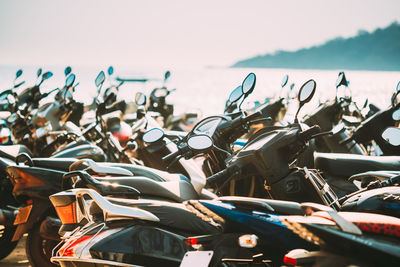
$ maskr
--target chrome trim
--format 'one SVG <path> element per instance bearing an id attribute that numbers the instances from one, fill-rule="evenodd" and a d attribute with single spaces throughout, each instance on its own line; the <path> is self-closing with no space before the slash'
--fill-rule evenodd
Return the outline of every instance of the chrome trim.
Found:
<path id="1" fill-rule="evenodd" d="M 69 170 L 69 171 L 73 171 L 77 168 L 76 167 L 83 163 L 86 163 L 93 172 L 100 174 L 107 174 L 116 175 L 129 176 L 133 176 L 132 172 L 123 168 L 117 167 L 101 166 L 91 159 L 82 159 L 70 165 Z"/>
<path id="2" fill-rule="evenodd" d="M 97 192 L 95 190 L 82 188 L 83 189 L 73 189 L 71 190 L 75 195 L 77 199 L 80 198 L 84 201 L 84 195 L 89 195 L 92 199 L 99 207 L 103 211 L 104 221 L 116 219 L 138 219 L 150 221 L 159 222 L 159 218 L 153 214 L 147 211 L 138 208 L 122 206 L 123 205 L 113 204 L 107 200 Z M 87 207 L 84 207 L 86 211 L 82 211 L 87 217 L 88 221 L 93 221 L 88 213 Z"/>

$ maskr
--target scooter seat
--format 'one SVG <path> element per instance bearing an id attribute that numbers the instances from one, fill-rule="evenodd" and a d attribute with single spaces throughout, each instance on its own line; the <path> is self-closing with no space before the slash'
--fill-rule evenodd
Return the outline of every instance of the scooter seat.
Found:
<path id="1" fill-rule="evenodd" d="M 141 176 L 149 178 L 153 180 L 161 182 L 168 181 L 178 181 L 183 180 L 190 181 L 187 177 L 181 174 L 178 174 L 170 173 L 156 169 L 148 167 L 129 164 L 119 163 L 97 163 L 101 166 L 118 167 L 123 168 L 132 172 L 134 176 Z"/>
<path id="2" fill-rule="evenodd" d="M 58 170 L 67 172 L 69 170 L 69 166 L 77 161 L 77 159 L 73 158 L 32 158 L 33 166 L 43 168 Z"/>
<path id="3" fill-rule="evenodd" d="M 96 179 L 101 182 L 124 185 L 132 187 L 138 190 L 143 198 L 150 197 L 171 200 L 177 202 L 181 202 L 192 199 L 198 199 L 199 197 L 197 193 L 193 187 L 189 182 L 183 180 L 166 182 L 158 182 L 146 177 L 100 177 Z"/>
<path id="4" fill-rule="evenodd" d="M 0 157 L 3 157 L 8 158 L 13 160 L 21 153 L 26 153 L 30 156 L 32 156 L 32 153 L 26 146 L 22 145 L 3 145 L 5 146 L 0 146 Z"/>
<path id="5" fill-rule="evenodd" d="M 115 198 L 107 197 L 107 200 L 114 204 L 138 208 L 152 213 L 160 219 L 160 224 L 185 232 L 193 234 L 216 234 L 221 233 L 222 229 L 223 229 L 221 224 L 212 224 L 195 215 L 195 214 L 186 208 L 184 204 L 150 200 L 138 200 Z"/>
<path id="6" fill-rule="evenodd" d="M 277 200 L 256 198 L 243 197 L 225 196 L 227 197 L 222 197 L 215 199 L 223 202 L 227 202 L 239 207 L 243 208 L 247 208 L 280 214 L 281 215 L 303 215 L 304 213 L 301 208 L 300 204 L 296 202 L 288 201 Z"/>
<path id="7" fill-rule="evenodd" d="M 327 174 L 336 177 L 342 177 L 346 179 L 355 174 L 363 172 L 379 170 L 400 170 L 400 156 L 369 156 L 352 154 L 332 153 L 328 153 L 314 152 L 314 158 L 315 168 L 318 169 Z"/>

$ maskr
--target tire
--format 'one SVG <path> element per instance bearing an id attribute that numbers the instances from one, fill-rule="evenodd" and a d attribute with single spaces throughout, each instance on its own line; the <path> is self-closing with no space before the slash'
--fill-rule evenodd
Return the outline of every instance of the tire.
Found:
<path id="1" fill-rule="evenodd" d="M 11 242 L 11 241 L 15 232 L 16 228 L 15 226 L 6 226 L 0 225 L 0 260 L 1 260 L 8 256 L 14 249 L 17 245 L 19 241 Z"/>
<path id="2" fill-rule="evenodd" d="M 58 265 L 51 263 L 50 259 L 52 255 L 52 249 L 61 241 L 52 240 L 43 238 L 40 234 L 40 228 L 41 222 L 36 223 L 28 233 L 28 236 L 26 242 L 26 253 L 30 263 L 32 267 L 53 267 Z"/>

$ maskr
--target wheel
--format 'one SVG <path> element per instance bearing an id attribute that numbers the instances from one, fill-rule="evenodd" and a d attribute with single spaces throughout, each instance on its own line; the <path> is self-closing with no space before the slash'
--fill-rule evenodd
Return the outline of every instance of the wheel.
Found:
<path id="1" fill-rule="evenodd" d="M 15 232 L 16 228 L 15 226 L 6 226 L 0 225 L 0 260 L 8 256 L 14 249 L 17 245 L 19 241 L 11 242 L 11 241 Z"/>
<path id="2" fill-rule="evenodd" d="M 55 246 L 61 241 L 57 240 L 54 240 L 42 238 L 40 234 L 40 228 L 41 222 L 34 224 L 32 229 L 28 232 L 28 236 L 26 242 L 26 253 L 30 263 L 32 267 L 53 267 L 58 265 L 51 263 L 50 259 L 52 255 L 52 251 Z"/>

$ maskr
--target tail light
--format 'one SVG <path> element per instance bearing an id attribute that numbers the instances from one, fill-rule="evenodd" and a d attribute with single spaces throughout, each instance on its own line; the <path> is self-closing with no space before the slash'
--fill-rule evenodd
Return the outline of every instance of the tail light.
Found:
<path id="1" fill-rule="evenodd" d="M 76 224 L 77 222 L 76 205 L 75 203 L 77 202 L 73 202 L 70 204 L 65 206 L 61 206 L 55 207 L 56 212 L 62 223 L 63 224 Z"/>

